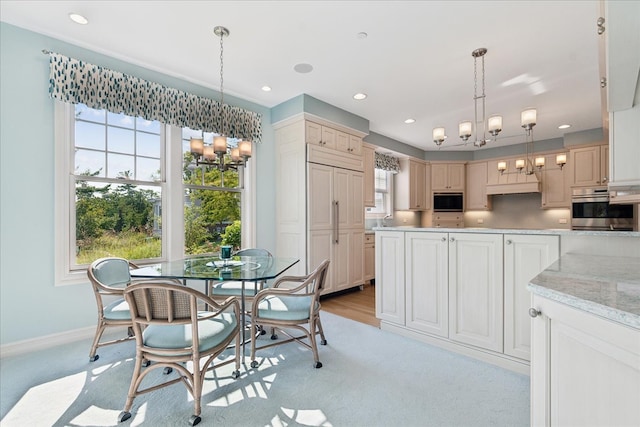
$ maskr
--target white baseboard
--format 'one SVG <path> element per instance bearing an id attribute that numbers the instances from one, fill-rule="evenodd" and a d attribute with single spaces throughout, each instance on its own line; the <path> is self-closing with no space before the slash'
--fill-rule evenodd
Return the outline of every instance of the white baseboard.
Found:
<path id="1" fill-rule="evenodd" d="M 52 347 L 69 343 L 85 339 L 93 339 L 96 330 L 95 326 L 93 326 L 40 337 L 16 342 L 0 346 L 0 358 L 14 356 L 36 351 L 44 350 Z M 106 338 L 120 328 L 111 327 L 102 335 Z M 89 347 L 87 347 L 87 355 L 89 351 Z M 89 342 L 89 346 L 92 344 Z"/>
<path id="2" fill-rule="evenodd" d="M 380 325 L 381 329 L 423 342 L 443 348 L 447 350 L 468 356 L 521 374 L 530 375 L 530 363 L 524 360 L 519 360 L 506 355 L 475 348 L 446 339 L 411 330 L 401 326 L 381 320 Z"/>

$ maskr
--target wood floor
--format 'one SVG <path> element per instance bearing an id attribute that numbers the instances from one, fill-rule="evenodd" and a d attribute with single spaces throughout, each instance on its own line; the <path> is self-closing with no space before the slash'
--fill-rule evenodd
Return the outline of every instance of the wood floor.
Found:
<path id="1" fill-rule="evenodd" d="M 363 323 L 371 325 L 379 328 L 380 324 L 375 315 L 375 286 L 366 284 L 362 291 L 357 287 L 344 293 L 337 295 L 329 295 L 321 298 L 321 302 L 322 310 Z"/>

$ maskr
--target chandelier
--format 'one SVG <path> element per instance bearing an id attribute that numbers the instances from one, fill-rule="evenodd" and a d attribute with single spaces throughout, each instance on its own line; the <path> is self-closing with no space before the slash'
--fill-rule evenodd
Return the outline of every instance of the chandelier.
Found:
<path id="1" fill-rule="evenodd" d="M 215 136 L 211 144 L 205 144 L 204 137 L 190 139 L 190 150 L 195 159 L 196 165 L 202 165 L 213 166 L 222 172 L 232 169 L 236 170 L 240 167 L 244 166 L 252 154 L 252 141 L 239 139 L 237 146 L 229 148 L 227 136 L 224 133 L 226 115 L 224 111 L 224 101 L 223 58 L 223 39 L 230 34 L 227 28 L 220 26 L 216 26 L 213 31 L 215 35 L 220 38 L 220 93 L 221 97 L 220 102 L 221 128 L 218 136 Z"/>
<path id="2" fill-rule="evenodd" d="M 475 127 L 475 133 L 473 145 L 477 147 L 481 147 L 491 140 L 487 138 L 487 132 L 495 138 L 502 130 L 502 116 L 498 115 L 491 115 L 487 121 L 486 114 L 485 75 L 484 56 L 487 52 L 487 48 L 478 48 L 471 53 L 474 58 L 474 122 L 468 121 L 463 121 L 459 123 L 459 136 L 466 144 L 472 135 Z M 446 138 L 444 127 L 438 127 L 433 129 L 433 139 L 436 145 L 440 146 Z M 481 61 L 481 94 L 478 96 L 478 71 L 477 69 L 478 57 Z"/>

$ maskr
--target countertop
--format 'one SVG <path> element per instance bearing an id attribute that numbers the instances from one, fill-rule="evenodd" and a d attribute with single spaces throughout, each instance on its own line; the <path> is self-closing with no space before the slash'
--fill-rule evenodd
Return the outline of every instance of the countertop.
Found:
<path id="1" fill-rule="evenodd" d="M 557 229 L 509 229 L 477 228 L 470 227 L 460 228 L 439 228 L 435 227 L 425 228 L 417 227 L 400 226 L 396 227 L 375 227 L 370 231 L 398 231 L 433 232 L 456 233 L 474 233 L 497 234 L 517 234 L 540 235 L 572 235 L 620 237 L 640 237 L 640 232 L 636 231 L 595 231 L 579 230 Z"/>
<path id="2" fill-rule="evenodd" d="M 640 330 L 640 262 L 639 258 L 623 257 L 613 257 L 589 255 L 566 254 L 530 281 L 528 289 L 533 293 L 625 325 Z"/>

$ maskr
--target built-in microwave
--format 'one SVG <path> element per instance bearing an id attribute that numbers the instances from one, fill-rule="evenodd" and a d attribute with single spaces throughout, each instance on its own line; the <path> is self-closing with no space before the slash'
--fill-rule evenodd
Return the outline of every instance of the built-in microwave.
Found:
<path id="1" fill-rule="evenodd" d="M 572 230 L 601 230 L 624 231 L 630 231 L 634 229 L 635 220 L 634 209 L 633 205 L 617 204 L 609 204 L 609 193 L 607 187 L 597 187 L 595 188 L 576 188 L 572 190 Z"/>
<path id="2" fill-rule="evenodd" d="M 433 193 L 433 202 L 432 206 L 434 212 L 462 212 L 464 207 L 463 202 L 463 193 Z"/>

